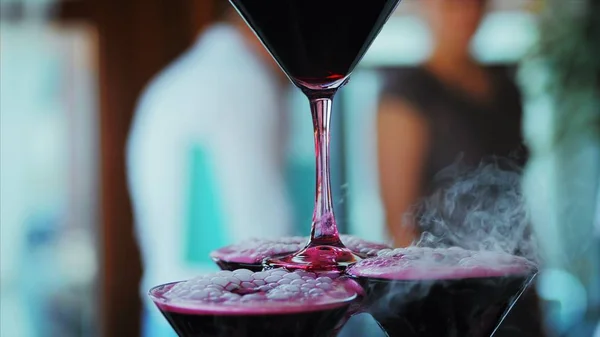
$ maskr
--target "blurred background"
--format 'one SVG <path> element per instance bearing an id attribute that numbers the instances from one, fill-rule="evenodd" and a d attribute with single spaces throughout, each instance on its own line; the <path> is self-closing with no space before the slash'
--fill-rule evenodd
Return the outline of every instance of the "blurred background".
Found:
<path id="1" fill-rule="evenodd" d="M 134 229 L 134 222 L 126 175 L 125 147 L 138 99 L 149 80 L 193 44 L 201 31 L 215 20 L 216 0 L 0 0 L 0 80 L 1 138 L 0 333 L 1 337 L 74 336 L 140 336 L 143 314 L 138 289 L 143 270 Z M 556 141 L 565 114 L 545 84 L 553 79 L 549 66 L 529 56 L 540 41 L 540 15 L 546 4 L 543 0 L 493 0 L 472 44 L 472 53 L 482 64 L 510 66 L 524 97 L 523 131 L 533 154 L 527 173 L 525 187 L 529 191 L 532 215 L 548 267 L 539 280 L 539 295 L 550 304 L 546 311 L 547 323 L 558 335 L 586 337 L 600 316 L 600 151 L 597 138 L 574 132 L 567 147 Z M 341 231 L 376 241 L 388 241 L 378 181 L 376 119 L 379 96 L 383 84 L 382 73 L 416 67 L 426 59 L 433 45 L 415 0 L 404 0 L 356 69 L 349 84 L 337 94 L 334 106 L 332 174 L 336 212 Z M 300 92 L 289 87 L 285 176 L 296 232 L 308 235 L 313 203 L 314 171 L 312 128 L 307 102 Z M 195 203 L 193 195 L 182 199 L 187 206 Z M 193 222 L 194 213 L 186 213 L 186 222 Z M 182 235 L 180 245 L 189 244 L 188 238 Z"/>

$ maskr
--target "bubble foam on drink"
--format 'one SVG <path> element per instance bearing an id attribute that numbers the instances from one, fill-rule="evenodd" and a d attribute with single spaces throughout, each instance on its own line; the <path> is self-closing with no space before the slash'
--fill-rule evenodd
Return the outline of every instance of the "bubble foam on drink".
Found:
<path id="1" fill-rule="evenodd" d="M 283 269 L 274 269 L 256 273 L 246 269 L 239 269 L 234 271 L 222 271 L 212 274 L 202 276 L 186 281 L 173 284 L 166 287 L 158 293 L 151 292 L 156 304 L 163 310 L 188 314 L 203 315 L 251 315 L 286 314 L 334 309 L 351 303 L 360 292 L 360 287 L 352 280 L 334 275 L 317 275 L 311 272 L 299 271 L 289 272 Z"/>
<path id="2" fill-rule="evenodd" d="M 264 239 L 252 239 L 240 242 L 240 243 L 224 247 L 210 253 L 211 258 L 226 261 L 250 264 L 260 264 L 264 259 L 268 257 L 289 254 L 301 249 L 308 243 L 307 238 L 296 236 L 294 237 L 285 237 L 277 239 L 268 240 Z"/>
<path id="3" fill-rule="evenodd" d="M 211 258 L 222 261 L 249 264 L 261 264 L 264 259 L 276 256 L 288 255 L 298 251 L 305 247 L 310 237 L 296 237 L 285 237 L 267 240 L 263 239 L 252 239 L 218 249 L 211 253 Z M 340 239 L 348 249 L 364 257 L 371 257 L 376 256 L 381 249 L 389 249 L 389 245 L 371 242 L 349 235 L 340 235 Z"/>
<path id="4" fill-rule="evenodd" d="M 474 251 L 465 250 L 457 247 L 445 248 L 410 247 L 406 248 L 381 250 L 377 257 L 363 260 L 349 268 L 348 274 L 353 276 L 360 277 L 399 280 L 446 280 L 470 278 L 476 278 L 499 277 L 513 275 L 522 275 L 531 273 L 536 270 L 536 265 L 524 258 L 500 252 Z"/>
<path id="5" fill-rule="evenodd" d="M 377 256 L 378 252 L 384 249 L 392 249 L 389 245 L 369 241 L 350 235 L 344 235 L 344 234 L 339 236 L 343 244 L 349 249 L 355 253 L 367 258 Z"/>

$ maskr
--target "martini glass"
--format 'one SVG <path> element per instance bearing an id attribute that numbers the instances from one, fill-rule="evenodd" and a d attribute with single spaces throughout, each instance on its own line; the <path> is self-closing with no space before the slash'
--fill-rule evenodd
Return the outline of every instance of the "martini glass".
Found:
<path id="1" fill-rule="evenodd" d="M 152 300 L 180 337 L 237 337 L 258 336 L 281 337 L 325 337 L 336 336 L 336 331 L 341 327 L 360 298 L 362 291 L 356 282 L 347 278 L 333 279 L 302 271 L 289 272 L 281 270 L 254 273 L 244 269 L 233 271 L 223 271 L 182 282 L 170 283 L 152 288 L 149 294 Z"/>
<path id="2" fill-rule="evenodd" d="M 389 337 L 492 337 L 512 308 L 534 280 L 538 270 L 536 265 L 525 259 L 502 253 L 466 251 L 457 248 L 437 249 L 412 247 L 381 253 L 376 257 L 363 260 L 347 269 L 346 274 L 356 280 L 363 288 L 365 296 L 361 309 L 371 314 Z"/>
<path id="3" fill-rule="evenodd" d="M 273 258 L 266 261 L 267 266 L 316 271 L 341 271 L 361 259 L 344 246 L 340 239 L 334 213 L 330 184 L 329 150 L 332 103 L 336 91 L 348 81 L 350 75 L 398 4 L 401 0 L 362 0 L 358 1 L 336 0 L 229 0 L 255 33 L 288 77 L 309 98 L 314 130 L 316 161 L 316 196 L 309 242 L 303 249 L 291 255 Z"/>

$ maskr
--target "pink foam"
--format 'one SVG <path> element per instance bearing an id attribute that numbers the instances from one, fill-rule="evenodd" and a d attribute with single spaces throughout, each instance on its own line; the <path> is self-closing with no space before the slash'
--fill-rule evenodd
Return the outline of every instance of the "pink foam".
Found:
<path id="1" fill-rule="evenodd" d="M 392 249 L 389 245 L 367 241 L 354 236 L 348 235 L 340 235 L 340 239 L 346 247 L 355 253 L 360 254 L 364 256 L 371 257 L 376 256 L 379 251 L 385 249 Z"/>
<path id="2" fill-rule="evenodd" d="M 227 262 L 243 263 L 248 264 L 260 264 L 266 258 L 290 254 L 298 251 L 304 247 L 309 240 L 309 237 L 284 237 L 277 239 L 270 240 L 258 239 L 252 239 L 218 249 L 210 254 L 211 258 Z M 349 235 L 340 235 L 340 238 L 346 247 L 358 254 L 369 257 L 376 256 L 378 251 L 391 248 L 388 245 L 371 242 Z"/>
<path id="3" fill-rule="evenodd" d="M 502 253 L 490 252 L 477 252 L 464 250 L 459 248 L 437 249 L 412 247 L 404 249 L 386 250 L 380 252 L 378 257 L 363 260 L 349 268 L 348 273 L 352 276 L 399 280 L 420 280 L 478 278 L 495 277 L 500 277 L 512 275 L 522 275 L 532 273 L 535 269 L 534 264 L 524 258 Z"/>
<path id="4" fill-rule="evenodd" d="M 338 308 L 351 303 L 360 292 L 360 287 L 353 281 L 347 278 L 334 278 L 301 271 L 289 272 L 282 270 L 273 270 L 264 272 L 254 273 L 247 270 L 237 270 L 233 272 L 224 271 L 196 278 L 188 281 L 170 284 L 151 289 L 150 295 L 158 307 L 162 310 L 186 314 L 205 315 L 253 315 L 286 314 L 327 310 Z"/>
<path id="5" fill-rule="evenodd" d="M 254 239 L 244 241 L 237 244 L 224 247 L 210 253 L 211 258 L 223 261 L 250 264 L 260 264 L 265 258 L 280 255 L 290 254 L 303 248 L 309 240 L 304 237 L 286 237 L 274 240 Z"/>

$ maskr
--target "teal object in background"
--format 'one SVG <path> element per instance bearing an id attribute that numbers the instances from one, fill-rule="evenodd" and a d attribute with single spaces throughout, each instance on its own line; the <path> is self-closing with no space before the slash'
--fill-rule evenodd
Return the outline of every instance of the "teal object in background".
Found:
<path id="1" fill-rule="evenodd" d="M 312 217 L 314 205 L 315 168 L 313 161 L 291 160 L 287 166 L 286 178 L 293 214 L 294 227 L 296 234 L 306 236 L 310 235 Z"/>
<path id="2" fill-rule="evenodd" d="M 314 210 L 316 169 L 313 126 L 310 111 L 310 107 L 305 95 L 299 90 L 292 88 L 290 92 L 288 116 L 289 127 L 285 173 L 287 192 L 293 214 L 294 228 L 297 235 L 310 236 L 312 217 Z M 339 231 L 346 233 L 344 207 L 341 203 L 345 196 L 342 187 L 344 183 L 342 173 L 342 150 L 341 143 L 342 113 L 339 109 L 341 103 L 336 98 L 332 119 L 331 158 L 330 166 L 333 199 Z"/>
<path id="3" fill-rule="evenodd" d="M 221 199 L 216 180 L 214 166 L 205 150 L 198 146 L 194 146 L 190 151 L 189 188 L 187 194 L 185 238 L 181 239 L 184 244 L 184 253 L 185 261 L 191 264 L 213 264 L 209 256 L 210 252 L 228 244 L 227 236 L 224 230 L 225 222 Z M 314 164 L 312 160 L 289 159 L 287 164 L 285 176 L 292 208 L 295 234 L 309 236 L 314 204 L 314 189 L 315 179 Z"/>
<path id="4" fill-rule="evenodd" d="M 198 146 L 194 146 L 190 152 L 190 158 L 189 183 L 185 237 L 181 242 L 185 242 L 185 260 L 192 264 L 214 264 L 209 256 L 210 252 L 221 247 L 226 244 L 226 235 L 224 231 L 225 222 L 221 199 L 216 180 L 214 166 L 205 150 Z"/>

